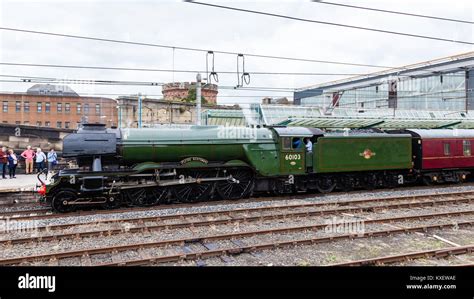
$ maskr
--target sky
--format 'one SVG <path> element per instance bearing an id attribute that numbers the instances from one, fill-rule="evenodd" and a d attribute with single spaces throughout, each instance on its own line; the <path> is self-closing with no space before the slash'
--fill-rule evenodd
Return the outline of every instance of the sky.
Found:
<path id="1" fill-rule="evenodd" d="M 223 51 L 369 64 L 395 67 L 472 51 L 474 46 L 469 45 L 386 34 L 278 18 L 220 9 L 180 1 L 122 0 L 83 0 L 79 1 L 49 0 L 40 1 L 0 0 L 0 27 L 6 27 L 112 39 Z M 206 71 L 206 53 L 74 39 L 0 30 L 0 62 L 164 69 Z M 473 25 L 359 10 L 302 1 L 202 1 L 204 2 L 317 20 L 474 42 Z M 155 82 L 159 83 L 195 81 L 196 73 L 153 72 L 8 66 L 0 65 L 0 75 L 8 75 L 65 79 Z M 347 77 L 346 75 L 331 76 L 261 75 L 253 74 L 247 87 L 288 88 L 282 91 L 267 91 L 232 89 L 219 89 L 218 104 L 259 103 L 263 97 L 288 97 L 291 101 L 293 94 L 290 90 Z M 415 0 L 381 1 L 372 0 L 354 1 L 333 0 L 334 2 L 472 21 L 474 20 L 474 3 L 470 0 Z M 245 56 L 245 68 L 246 72 L 312 72 L 364 74 L 384 69 L 251 57 Z M 161 86 L 107 86 L 92 84 L 76 84 L 69 86 L 82 95 L 107 95 L 111 97 L 140 93 L 154 98 L 161 97 Z M 215 70 L 236 72 L 237 67 L 237 55 L 214 54 Z M 0 92 L 25 92 L 33 83 L 0 82 Z M 237 75 L 221 73 L 219 77 L 219 86 L 237 86 Z M 12 77 L 0 77 L 0 80 L 20 80 Z"/>

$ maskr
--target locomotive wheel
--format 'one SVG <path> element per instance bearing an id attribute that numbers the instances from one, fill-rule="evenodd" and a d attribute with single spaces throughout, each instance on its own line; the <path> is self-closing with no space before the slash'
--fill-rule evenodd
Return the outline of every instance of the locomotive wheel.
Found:
<path id="1" fill-rule="evenodd" d="M 114 209 L 119 207 L 122 203 L 122 196 L 120 195 L 115 195 L 113 196 L 109 196 L 111 197 L 107 198 L 107 202 L 105 203 L 105 207 L 108 209 Z"/>
<path id="2" fill-rule="evenodd" d="M 76 193 L 72 190 L 63 190 L 54 195 L 52 202 L 52 208 L 56 211 L 62 213 L 70 211 L 73 209 L 73 206 L 69 205 L 69 203 L 75 201 L 77 198 Z"/>
<path id="3" fill-rule="evenodd" d="M 336 182 L 330 178 L 326 178 L 324 177 L 317 180 L 316 185 L 317 190 L 321 193 L 329 193 L 333 191 L 336 186 Z"/>
<path id="4" fill-rule="evenodd" d="M 151 206 L 159 203 L 164 201 L 168 193 L 168 189 L 159 187 L 160 188 L 152 187 L 144 188 L 134 189 L 127 192 L 128 197 L 130 202 L 135 205 L 142 206 Z"/>
<path id="5" fill-rule="evenodd" d="M 211 182 L 202 182 L 200 183 L 186 184 L 174 186 L 172 189 L 172 194 L 175 199 L 181 202 L 194 202 L 206 200 L 210 199 L 215 183 Z M 211 172 L 199 171 L 190 171 L 188 172 L 180 173 L 186 177 L 191 177 L 197 179 L 213 177 Z"/>
<path id="6" fill-rule="evenodd" d="M 237 181 L 233 181 L 227 180 L 218 182 L 216 186 L 217 187 L 217 191 L 221 198 L 225 200 L 234 200 L 246 197 L 251 193 L 254 183 L 253 175 L 251 171 L 244 169 L 236 169 L 225 172 L 226 177 L 230 175 Z"/>

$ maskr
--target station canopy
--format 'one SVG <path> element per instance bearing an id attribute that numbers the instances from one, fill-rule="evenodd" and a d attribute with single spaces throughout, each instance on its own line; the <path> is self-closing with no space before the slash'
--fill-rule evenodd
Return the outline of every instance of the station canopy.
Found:
<path id="1" fill-rule="evenodd" d="M 263 122 L 268 125 L 279 125 L 309 127 L 324 129 L 338 129 L 349 128 L 353 129 L 364 128 L 393 129 L 416 128 L 424 129 L 455 128 L 470 129 L 474 128 L 474 114 L 470 114 L 462 111 L 438 111 L 379 109 L 358 109 L 336 108 L 328 112 L 321 108 L 315 107 L 301 107 L 282 105 L 260 105 L 261 113 Z"/>
<path id="2" fill-rule="evenodd" d="M 359 129 L 366 128 L 389 129 L 404 129 L 408 128 L 429 129 L 451 128 L 466 129 L 474 129 L 474 113 L 468 113 L 464 111 L 439 111 L 417 110 L 371 109 L 337 108 L 327 111 L 318 107 L 307 107 L 287 105 L 273 105 L 256 104 L 239 110 L 213 109 L 204 112 L 202 116 L 202 124 L 207 125 L 244 126 L 255 125 L 282 126 L 293 126 L 324 129 Z"/>

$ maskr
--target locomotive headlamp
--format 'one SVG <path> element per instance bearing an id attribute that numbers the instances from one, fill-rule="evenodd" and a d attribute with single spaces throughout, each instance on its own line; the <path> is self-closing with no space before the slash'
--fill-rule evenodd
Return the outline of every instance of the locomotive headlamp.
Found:
<path id="1" fill-rule="evenodd" d="M 44 196 L 46 193 L 46 185 L 43 184 L 38 190 L 38 193 L 42 196 Z"/>

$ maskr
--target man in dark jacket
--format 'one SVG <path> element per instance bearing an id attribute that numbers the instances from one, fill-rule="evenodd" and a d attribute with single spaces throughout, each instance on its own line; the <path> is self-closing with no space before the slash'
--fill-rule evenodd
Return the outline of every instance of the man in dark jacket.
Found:
<path id="1" fill-rule="evenodd" d="M 6 170 L 8 161 L 7 159 L 7 155 L 8 155 L 6 147 L 2 147 L 0 150 L 0 171 L 2 174 L 2 178 L 5 179 L 6 179 Z"/>

